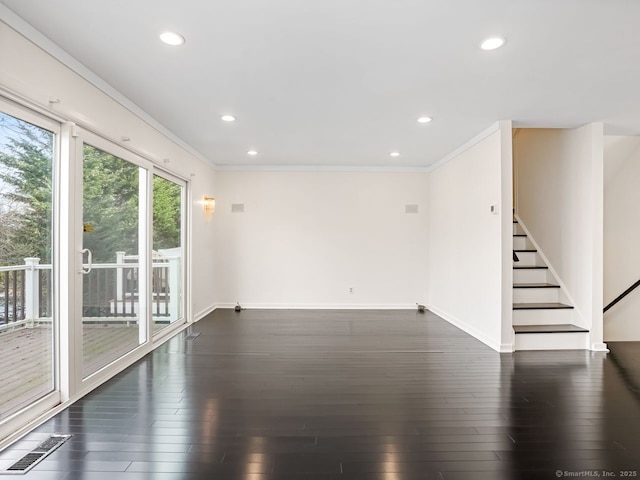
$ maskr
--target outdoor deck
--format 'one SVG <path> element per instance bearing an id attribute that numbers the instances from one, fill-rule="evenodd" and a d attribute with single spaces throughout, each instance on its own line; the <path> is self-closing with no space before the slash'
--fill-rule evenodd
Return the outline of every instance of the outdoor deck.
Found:
<path id="1" fill-rule="evenodd" d="M 52 372 L 52 328 L 47 325 L 38 325 L 33 328 L 21 328 L 0 333 L 0 407 L 0 419 L 17 407 L 28 404 L 52 390 L 53 381 Z M 124 324 L 85 324 L 83 330 L 83 377 L 87 376 L 128 352 L 138 345 L 138 325 L 134 323 Z M 155 332 L 167 324 L 154 324 Z"/>

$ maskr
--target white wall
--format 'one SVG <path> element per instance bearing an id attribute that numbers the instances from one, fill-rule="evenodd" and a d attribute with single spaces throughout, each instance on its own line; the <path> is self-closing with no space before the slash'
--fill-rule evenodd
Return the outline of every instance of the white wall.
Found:
<path id="1" fill-rule="evenodd" d="M 640 278 L 640 216 L 637 212 L 640 205 L 640 137 L 630 136 L 606 136 L 605 140 L 604 159 L 605 178 L 604 193 L 604 302 L 606 305 Z M 640 290 L 636 290 L 608 311 L 604 316 L 604 338 L 608 341 L 640 341 Z"/>
<path id="2" fill-rule="evenodd" d="M 592 124 L 576 129 L 520 129 L 514 139 L 514 150 L 516 174 L 517 213 L 549 261 L 549 265 L 558 276 L 575 308 L 574 323 L 591 330 L 592 348 L 598 349 L 602 341 L 602 257 L 603 159 L 602 146 L 603 136 L 601 124 Z"/>
<path id="3" fill-rule="evenodd" d="M 192 303 L 191 312 L 196 315 L 206 312 L 214 305 L 211 293 L 211 273 L 214 269 L 212 246 L 213 242 L 213 225 L 204 222 L 198 202 L 206 194 L 211 195 L 214 178 L 214 172 L 212 168 L 154 128 L 63 64 L 26 39 L 4 23 L 0 22 L 0 85 L 6 94 L 23 99 L 66 120 L 72 121 L 122 145 L 176 174 L 191 181 L 194 216 L 189 221 L 193 232 L 192 257 L 199 259 L 193 263 Z M 123 137 L 129 137 L 132 141 L 125 143 L 119 141 Z M 56 99 L 60 102 L 49 105 L 49 99 Z M 3 6 L 1 12 L 6 12 Z"/>
<path id="4" fill-rule="evenodd" d="M 427 287 L 427 173 L 287 172 L 261 172 L 219 171 L 216 175 L 215 193 L 217 204 L 214 220 L 216 233 L 216 299 L 219 304 L 230 306 L 237 301 L 248 307 L 389 308 L 415 308 L 415 302 L 425 303 Z M 231 213 L 231 204 L 244 204 L 246 213 Z M 418 205 L 419 214 L 405 214 L 406 204 Z M 348 291 L 351 286 L 355 290 L 352 295 Z"/>
<path id="5" fill-rule="evenodd" d="M 498 351 L 511 351 L 513 347 L 513 332 L 511 326 L 511 278 L 511 158 L 510 149 L 511 129 L 510 122 L 500 122 L 499 128 L 485 138 L 474 144 L 429 174 L 429 308 Z M 498 205 L 500 214 L 491 214 L 490 205 Z"/>

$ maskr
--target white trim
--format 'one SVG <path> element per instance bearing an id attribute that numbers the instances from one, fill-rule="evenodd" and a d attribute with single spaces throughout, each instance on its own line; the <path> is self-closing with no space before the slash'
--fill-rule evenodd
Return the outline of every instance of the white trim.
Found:
<path id="1" fill-rule="evenodd" d="M 187 322 L 189 318 L 188 313 L 190 278 L 189 274 L 191 270 L 189 262 L 191 247 L 191 242 L 187 240 L 190 238 L 188 205 L 188 194 L 189 182 L 173 175 L 172 173 L 159 167 L 155 167 L 152 171 L 152 174 L 177 185 L 181 188 L 181 233 L 180 238 L 181 246 L 181 267 L 180 272 L 182 297 L 180 301 L 181 317 L 171 323 L 183 321 Z M 153 179 L 152 181 L 151 196 L 153 209 Z M 151 249 L 152 247 L 153 231 L 151 231 Z M 150 223 L 153 230 L 153 218 Z"/>
<path id="2" fill-rule="evenodd" d="M 41 108 L 36 104 L 24 100 L 19 96 L 15 95 L 4 87 L 0 86 L 0 105 L 2 108 L 2 113 L 12 116 L 27 123 L 30 123 L 42 129 L 53 133 L 59 136 L 64 120 L 57 116 L 49 115 L 49 112 Z"/>
<path id="3" fill-rule="evenodd" d="M 184 309 L 183 315 L 187 324 L 192 324 L 195 320 L 192 315 L 194 306 L 193 301 L 194 271 L 193 266 L 191 263 L 194 246 L 193 224 L 195 223 L 193 219 L 193 182 L 192 177 L 185 181 L 184 198 L 185 203 L 183 214 L 185 216 L 184 231 L 184 236 L 183 238 L 185 250 L 183 253 L 184 263 L 185 298 L 183 303 Z"/>
<path id="4" fill-rule="evenodd" d="M 502 344 L 489 336 L 457 318 L 429 304 L 426 308 L 429 310 L 451 324 L 467 333 L 499 353 L 510 353 L 514 351 L 514 345 Z"/>
<path id="5" fill-rule="evenodd" d="M 193 316 L 193 322 L 196 322 L 200 320 L 220 307 L 214 304 L 202 310 Z"/>
<path id="6" fill-rule="evenodd" d="M 433 163 L 427 167 L 427 171 L 430 172 L 438 168 L 453 159 L 457 157 L 467 150 L 486 138 L 500 129 L 500 122 L 496 122 L 477 135 L 466 142 L 438 161 Z"/>
<path id="7" fill-rule="evenodd" d="M 502 354 L 503 353 L 513 353 L 516 351 L 515 346 L 515 341 L 514 343 L 508 344 L 500 344 L 500 346 L 498 352 Z"/>
<path id="8" fill-rule="evenodd" d="M 500 198 L 501 246 L 501 328 L 500 340 L 515 349 L 515 343 L 513 327 L 513 259 L 512 255 L 513 245 L 513 210 L 509 206 L 513 207 L 513 163 L 512 122 L 509 120 L 499 121 L 500 131 L 500 173 L 501 189 Z M 509 347 L 501 344 L 500 353 L 509 353 L 503 349 Z"/>
<path id="9" fill-rule="evenodd" d="M 108 154 L 113 155 L 139 169 L 138 189 L 138 243 L 139 255 L 138 262 L 140 271 L 146 274 L 139 276 L 140 291 L 145 293 L 145 301 L 140 301 L 138 317 L 140 323 L 146 322 L 146 326 L 139 327 L 139 345 L 117 359 L 102 366 L 84 378 L 84 363 L 80 356 L 74 359 L 76 388 L 81 396 L 86 389 L 91 390 L 125 368 L 128 360 L 137 350 L 148 351 L 153 342 L 150 309 L 151 298 L 147 294 L 151 269 L 149 262 L 151 243 L 151 233 L 150 184 L 152 180 L 153 163 L 123 147 L 101 136 L 83 128 L 78 128 L 76 142 L 76 157 L 75 172 L 78 176 L 76 185 L 78 192 L 76 220 L 79 227 L 83 220 L 84 196 L 82 192 L 84 161 L 84 145 L 89 145 Z M 76 290 L 75 303 L 76 315 L 70 318 L 81 318 L 82 282 L 78 267 L 75 271 Z M 82 352 L 83 344 L 83 323 L 74 321 L 76 338 L 75 343 L 76 352 Z M 76 227 L 75 250 L 79 253 L 83 247 L 82 229 Z"/>
<path id="10" fill-rule="evenodd" d="M 215 167 L 215 163 L 207 158 L 193 147 L 187 143 L 121 93 L 76 59 L 4 5 L 0 4 L 0 20 L 77 74 L 163 135 L 209 166 Z"/>
<path id="11" fill-rule="evenodd" d="M 216 165 L 215 171 L 264 172 L 296 172 L 311 173 L 328 172 L 381 173 L 429 173 L 429 167 L 389 166 L 310 166 L 292 165 L 288 166 L 280 165 Z"/>
<path id="12" fill-rule="evenodd" d="M 600 352 L 608 352 L 610 351 L 606 343 L 592 343 L 590 349 L 591 351 Z"/>
<path id="13" fill-rule="evenodd" d="M 61 190 L 61 146 L 63 131 L 61 123 L 43 114 L 37 110 L 21 104 L 0 91 L 0 112 L 24 123 L 29 123 L 42 130 L 50 133 L 53 137 L 51 168 L 51 197 L 52 205 L 50 234 L 51 262 L 50 266 L 52 293 L 51 299 L 53 312 L 50 320 L 52 324 L 51 350 L 50 354 L 51 360 L 51 391 L 40 398 L 24 406 L 17 411 L 0 420 L 0 439 L 7 433 L 11 435 L 12 430 L 19 428 L 25 423 L 45 413 L 56 404 L 60 402 L 63 395 L 61 391 L 59 351 L 60 331 L 60 286 L 59 275 L 60 265 L 64 257 L 60 251 L 60 235 L 61 221 L 60 216 Z M 9 328 L 24 322 L 18 321 L 4 326 Z"/>
<path id="14" fill-rule="evenodd" d="M 53 410 L 57 410 L 57 405 L 60 405 L 60 391 L 54 391 L 42 397 L 21 409 L 4 419 L 0 429 L 0 438 L 7 432 L 8 436 L 3 438 L 0 442 L 0 451 L 10 444 L 14 442 L 35 427 L 35 423 L 40 421 L 41 418 L 51 418 L 47 415 Z"/>
<path id="15" fill-rule="evenodd" d="M 407 305 L 409 304 L 281 304 L 259 303 L 253 304 L 242 304 L 242 309 L 295 309 L 306 310 L 310 309 L 317 310 L 418 310 L 415 304 Z M 217 304 L 216 308 L 222 309 L 234 308 L 237 304 L 227 303 Z"/>
<path id="16" fill-rule="evenodd" d="M 152 288 L 153 265 L 152 254 L 152 240 L 153 234 L 152 230 L 153 214 L 153 177 L 152 168 L 146 168 L 138 166 L 138 253 L 139 272 L 145 272 L 138 275 L 138 313 L 139 323 L 138 332 L 139 346 L 150 341 L 153 333 L 152 302 L 153 293 Z M 83 209 L 85 199 L 83 193 Z M 144 298 L 141 297 L 144 292 Z"/>
<path id="17" fill-rule="evenodd" d="M 30 99 L 11 90 L 1 85 L 0 86 L 0 102 L 4 102 L 12 108 L 18 108 L 29 111 L 29 115 L 42 120 L 28 120 L 29 122 L 48 130 L 52 127 L 45 127 L 41 122 L 45 121 L 59 126 L 68 123 L 72 123 L 78 127 L 107 141 L 141 158 L 143 158 L 158 168 L 185 182 L 188 180 L 185 176 L 169 167 L 168 163 L 154 158 L 146 152 L 137 149 L 131 145 L 125 143 L 120 140 L 113 138 L 94 128 L 89 125 L 85 125 L 82 120 L 69 115 L 64 115 L 49 108 L 46 108 Z M 208 165 L 213 168 L 216 166 L 212 163 L 208 161 Z M 15 116 L 9 111 L 5 111 L 5 113 Z"/>

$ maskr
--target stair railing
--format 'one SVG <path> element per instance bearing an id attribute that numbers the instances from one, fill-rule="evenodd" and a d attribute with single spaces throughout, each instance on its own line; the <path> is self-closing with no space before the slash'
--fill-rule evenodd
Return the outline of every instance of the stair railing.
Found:
<path id="1" fill-rule="evenodd" d="M 639 286 L 640 286 L 640 279 L 637 281 L 622 293 L 615 299 L 611 302 L 603 309 L 603 313 L 607 312 L 608 310 L 619 302 L 628 295 Z"/>

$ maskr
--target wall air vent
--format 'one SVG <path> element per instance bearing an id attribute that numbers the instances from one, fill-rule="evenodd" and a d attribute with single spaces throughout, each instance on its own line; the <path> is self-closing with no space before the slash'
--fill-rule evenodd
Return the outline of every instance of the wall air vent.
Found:
<path id="1" fill-rule="evenodd" d="M 234 213 L 244 213 L 245 209 L 245 205 L 243 204 L 231 204 L 231 212 Z"/>
<path id="2" fill-rule="evenodd" d="M 419 212 L 418 205 L 416 204 L 409 204 L 405 205 L 405 213 L 408 214 L 416 214 Z"/>
<path id="3" fill-rule="evenodd" d="M 72 436 L 68 434 L 66 435 L 53 434 L 43 441 L 33 450 L 11 465 L 5 470 L 0 472 L 0 474 L 25 474 L 41 461 L 58 448 Z"/>

